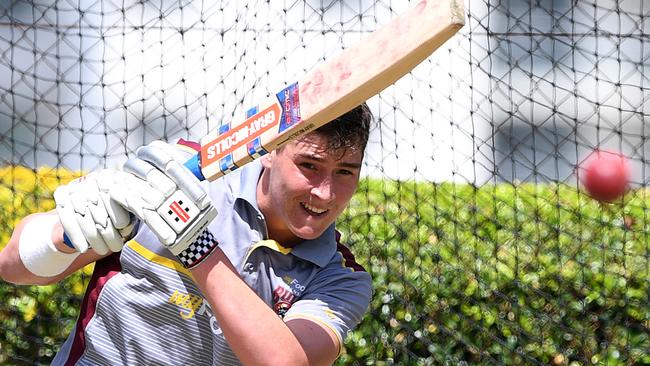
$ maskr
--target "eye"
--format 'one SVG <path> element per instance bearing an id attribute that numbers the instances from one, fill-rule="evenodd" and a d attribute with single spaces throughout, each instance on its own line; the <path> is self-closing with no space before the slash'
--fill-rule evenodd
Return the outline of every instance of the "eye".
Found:
<path id="1" fill-rule="evenodd" d="M 316 166 L 314 164 L 307 162 L 303 162 L 299 164 L 299 166 L 305 169 L 312 170 L 316 169 Z"/>
<path id="2" fill-rule="evenodd" d="M 354 172 L 351 171 L 346 169 L 342 169 L 338 171 L 338 174 L 343 175 L 354 175 Z"/>

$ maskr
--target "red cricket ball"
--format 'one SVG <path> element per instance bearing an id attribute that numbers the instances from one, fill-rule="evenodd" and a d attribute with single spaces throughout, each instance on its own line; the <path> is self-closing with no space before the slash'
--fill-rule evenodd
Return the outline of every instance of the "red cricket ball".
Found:
<path id="1" fill-rule="evenodd" d="M 604 202 L 611 202 L 617 199 L 627 191 L 630 177 L 630 169 L 628 160 L 625 156 L 617 152 L 596 150 L 581 164 L 581 168 L 580 181 L 590 196 L 599 201 Z"/>

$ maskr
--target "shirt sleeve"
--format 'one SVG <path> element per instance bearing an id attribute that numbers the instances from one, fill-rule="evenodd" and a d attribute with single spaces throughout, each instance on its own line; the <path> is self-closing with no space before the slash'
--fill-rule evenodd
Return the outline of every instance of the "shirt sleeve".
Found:
<path id="1" fill-rule="evenodd" d="M 366 272 L 342 266 L 342 261 L 333 261 L 319 272 L 317 278 L 311 282 L 305 292 L 286 313 L 284 319 L 286 321 L 297 318 L 310 319 L 332 330 L 338 336 L 341 347 L 347 334 L 355 328 L 362 319 L 367 309 L 372 296 L 371 276 Z"/>

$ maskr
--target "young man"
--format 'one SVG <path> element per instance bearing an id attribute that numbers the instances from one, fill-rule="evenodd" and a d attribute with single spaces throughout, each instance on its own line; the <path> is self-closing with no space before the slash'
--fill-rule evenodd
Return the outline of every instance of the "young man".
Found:
<path id="1" fill-rule="evenodd" d="M 301 365 L 329 365 L 339 356 L 345 335 L 359 323 L 371 298 L 371 280 L 339 240 L 333 224 L 355 192 L 372 117 L 365 103 L 334 121 L 214 182 L 199 182 L 178 164 L 186 158 L 159 141 L 139 150 L 137 156 L 126 163 L 123 171 L 104 170 L 60 188 L 55 193 L 57 211 L 26 216 L 16 227 L 8 245 L 0 255 L 0 274 L 4 280 L 20 284 L 52 284 L 95 260 L 96 264 L 76 326 L 53 362 L 58 365 L 78 364 Z M 63 239 L 64 226 L 69 239 L 67 246 Z M 142 225 L 132 225 L 134 214 Z M 193 144 L 180 142 L 186 149 Z"/>

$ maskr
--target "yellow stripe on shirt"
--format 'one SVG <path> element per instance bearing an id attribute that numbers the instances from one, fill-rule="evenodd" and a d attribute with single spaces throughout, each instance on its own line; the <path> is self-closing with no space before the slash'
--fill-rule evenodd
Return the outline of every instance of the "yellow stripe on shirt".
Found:
<path id="1" fill-rule="evenodd" d="M 191 272 L 180 264 L 180 263 L 165 257 L 157 254 L 151 251 L 134 240 L 130 240 L 127 244 L 128 247 L 136 252 L 146 259 L 152 262 L 163 266 L 184 274 L 192 278 Z"/>

